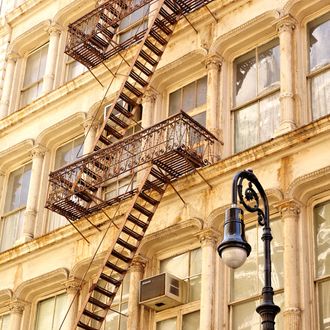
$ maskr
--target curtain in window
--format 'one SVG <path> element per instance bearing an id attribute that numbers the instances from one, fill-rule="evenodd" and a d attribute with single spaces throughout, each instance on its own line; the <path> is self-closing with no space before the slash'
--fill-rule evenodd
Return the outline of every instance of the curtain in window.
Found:
<path id="1" fill-rule="evenodd" d="M 330 113 L 330 69 L 316 76 L 311 79 L 311 90 L 312 112 L 313 120 L 315 120 Z"/>
<path id="2" fill-rule="evenodd" d="M 0 330 L 8 330 L 9 328 L 10 314 L 5 314 L 7 315 L 1 315 L 0 318 Z"/>

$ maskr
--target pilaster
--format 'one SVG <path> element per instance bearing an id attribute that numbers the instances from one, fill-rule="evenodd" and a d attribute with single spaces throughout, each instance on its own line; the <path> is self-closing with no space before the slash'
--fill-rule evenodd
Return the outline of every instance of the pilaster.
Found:
<path id="1" fill-rule="evenodd" d="M 21 300 L 17 299 L 13 299 L 10 303 L 9 310 L 10 310 L 10 314 L 9 329 L 12 330 L 20 330 L 21 328 L 22 316 L 27 303 Z"/>
<path id="2" fill-rule="evenodd" d="M 142 103 L 143 108 L 142 119 L 142 126 L 143 128 L 147 128 L 151 126 L 153 124 L 154 118 L 153 113 L 154 115 L 155 109 L 155 105 L 157 98 L 159 94 L 156 90 L 151 87 L 149 87 L 143 96 Z"/>
<path id="3" fill-rule="evenodd" d="M 294 200 L 286 200 L 277 205 L 278 209 L 280 210 L 284 225 L 284 301 L 285 299 L 284 307 L 284 328 L 287 330 L 296 330 L 300 329 L 300 321 L 301 313 L 299 305 L 299 267 L 298 262 L 299 258 L 297 233 L 300 210 L 300 204 Z"/>
<path id="4" fill-rule="evenodd" d="M 66 309 L 68 313 L 65 319 L 62 329 L 65 330 L 69 330 L 73 329 L 74 325 L 78 312 L 79 297 L 79 293 L 81 289 L 82 283 L 81 279 L 75 278 L 69 278 L 64 284 L 66 289 L 67 295 L 67 305 Z"/>
<path id="5" fill-rule="evenodd" d="M 93 151 L 93 148 L 97 132 L 98 127 L 98 123 L 96 119 L 92 117 L 88 117 L 83 123 L 85 138 L 83 150 L 84 155 L 85 155 Z"/>

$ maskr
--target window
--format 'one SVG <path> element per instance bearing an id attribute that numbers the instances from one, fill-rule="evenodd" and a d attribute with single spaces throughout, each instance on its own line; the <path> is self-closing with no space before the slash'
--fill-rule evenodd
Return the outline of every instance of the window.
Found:
<path id="1" fill-rule="evenodd" d="M 72 80 L 77 77 L 83 73 L 87 71 L 87 68 L 79 62 L 75 60 L 70 57 L 67 58 L 66 67 L 66 81 L 68 81 Z"/>
<path id="2" fill-rule="evenodd" d="M 27 58 L 26 62 L 26 66 L 24 78 L 23 85 L 21 92 L 20 106 L 22 107 L 28 104 L 40 96 L 42 92 L 43 78 L 45 72 L 46 62 L 48 50 L 48 44 L 45 44 L 30 54 Z"/>
<path id="3" fill-rule="evenodd" d="M 246 237 L 252 249 L 250 255 L 243 266 L 231 271 L 231 289 L 230 306 L 232 330 L 260 330 L 260 316 L 255 310 L 260 303 L 260 296 L 264 283 L 264 261 L 263 242 L 261 238 L 262 232 L 262 227 L 256 224 L 246 230 Z M 283 287 L 283 230 L 281 220 L 272 220 L 271 225 L 273 239 L 271 243 L 272 255 L 272 286 L 275 292 L 274 300 L 276 304 L 282 308 L 284 302 Z M 276 328 L 283 329 L 282 316 L 282 312 L 276 316 Z"/>
<path id="4" fill-rule="evenodd" d="M 137 185 L 137 179 L 135 174 L 132 180 L 132 176 L 127 176 L 117 180 L 107 185 L 104 189 L 105 200 L 110 200 L 128 192 L 133 190 Z"/>
<path id="5" fill-rule="evenodd" d="M 10 173 L 7 186 L 7 191 L 4 210 L 4 215 L 1 220 L 1 239 L 0 250 L 3 251 L 13 247 L 16 240 L 20 238 L 23 233 L 23 225 L 24 213 L 27 201 L 31 172 L 31 162 Z"/>
<path id="6" fill-rule="evenodd" d="M 56 150 L 55 159 L 55 169 L 58 169 L 77 160 L 81 155 L 82 157 L 84 137 L 79 137 L 68 142 L 61 146 Z M 49 218 L 47 232 L 54 230 L 67 224 L 67 220 L 62 216 L 54 212 L 51 212 Z"/>
<path id="7" fill-rule="evenodd" d="M 188 302 L 186 305 L 182 305 L 177 308 L 173 308 L 173 312 L 171 316 L 169 316 L 169 311 L 158 312 L 156 316 L 156 330 L 178 330 L 176 329 L 185 330 L 199 330 L 199 319 L 200 315 L 199 308 L 199 303 L 201 291 L 201 249 L 198 248 L 161 261 L 160 264 L 160 273 L 166 272 L 184 280 L 187 284 L 188 288 L 186 297 Z"/>
<path id="8" fill-rule="evenodd" d="M 108 311 L 102 330 L 127 330 L 127 318 L 128 306 L 129 288 L 129 284 L 130 278 L 128 274 L 124 278 L 123 282 L 119 289 L 113 302 L 112 301 L 111 309 L 114 311 Z"/>
<path id="9" fill-rule="evenodd" d="M 315 206 L 314 211 L 314 231 L 315 253 L 315 283 L 318 313 L 318 323 L 319 325 L 317 329 L 322 330 L 326 330 L 330 329 L 330 252 L 330 201 Z"/>
<path id="10" fill-rule="evenodd" d="M 234 149 L 236 153 L 252 146 L 270 139 L 279 125 L 279 86 L 280 72 L 279 68 L 280 54 L 278 40 L 276 39 L 238 58 L 234 62 L 234 69 L 235 79 L 233 116 L 234 124 Z"/>
<path id="11" fill-rule="evenodd" d="M 182 110 L 186 112 L 202 125 L 205 126 L 206 122 L 206 108 L 207 86 L 207 77 L 205 76 L 173 92 L 169 96 L 169 116 L 174 115 Z"/>
<path id="12" fill-rule="evenodd" d="M 330 46 L 329 42 L 330 34 L 330 15 L 328 14 L 315 21 L 309 24 L 308 28 L 309 34 L 309 71 L 308 80 L 310 88 L 311 98 L 312 119 L 314 120 L 330 113 Z"/>
<path id="13" fill-rule="evenodd" d="M 42 330 L 46 329 L 51 330 L 58 330 L 65 316 L 67 303 L 67 296 L 63 293 L 41 301 L 37 305 L 37 310 L 36 317 L 35 330 Z"/>
<path id="14" fill-rule="evenodd" d="M 143 31 L 148 28 L 148 17 L 147 15 L 149 11 L 150 4 L 148 3 L 132 13 L 126 17 L 121 21 L 118 29 L 119 39 L 119 43 L 122 43 L 130 38 Z M 143 0 L 133 0 L 132 3 L 134 5 L 139 5 Z"/>
<path id="15" fill-rule="evenodd" d="M 9 329 L 10 314 L 6 314 L 4 315 L 0 315 L 0 330 L 5 330 Z"/>

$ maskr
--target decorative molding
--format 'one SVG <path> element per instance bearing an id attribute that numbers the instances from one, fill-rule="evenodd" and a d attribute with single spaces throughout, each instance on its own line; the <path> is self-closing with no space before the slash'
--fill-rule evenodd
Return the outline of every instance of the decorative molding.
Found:
<path id="1" fill-rule="evenodd" d="M 47 31 L 50 36 L 58 36 L 64 29 L 63 27 L 58 24 L 54 22 L 48 27 Z"/>
<path id="2" fill-rule="evenodd" d="M 151 87 L 148 87 L 144 94 L 142 99 L 142 103 L 151 102 L 149 103 L 154 103 L 159 95 L 159 92 L 155 89 Z"/>
<path id="3" fill-rule="evenodd" d="M 13 61 L 14 63 L 16 62 L 19 57 L 20 59 L 20 55 L 13 51 L 9 52 L 8 52 L 6 56 L 7 60 L 9 61 Z"/>
<path id="4" fill-rule="evenodd" d="M 89 117 L 85 119 L 82 124 L 83 124 L 84 129 L 88 131 L 91 129 L 93 129 L 97 130 L 99 122 L 98 124 L 98 121 L 93 117 Z"/>
<path id="5" fill-rule="evenodd" d="M 31 154 L 32 158 L 40 158 L 44 157 L 46 152 L 47 152 L 47 147 L 46 149 L 43 145 L 39 144 L 35 146 L 34 146 L 31 151 Z"/>
<path id="6" fill-rule="evenodd" d="M 298 217 L 299 214 L 301 210 L 301 203 L 297 202 L 296 200 L 290 199 L 291 200 L 287 200 L 281 201 L 282 202 L 276 204 L 275 207 L 278 208 L 283 218 L 290 217 Z"/>
<path id="7" fill-rule="evenodd" d="M 218 242 L 221 236 L 220 237 L 220 232 L 217 231 L 211 228 L 207 228 L 202 230 L 196 235 L 199 239 L 201 243 L 202 247 L 210 245 L 213 246 Z"/>
<path id="8" fill-rule="evenodd" d="M 144 257 L 140 255 L 138 255 L 133 258 L 130 268 L 130 272 L 136 272 L 143 273 L 147 263 L 148 263 L 148 258 Z"/>
<path id="9" fill-rule="evenodd" d="M 28 303 L 22 300 L 16 299 L 18 298 L 14 298 L 10 303 L 9 306 L 9 310 L 13 313 L 22 314 L 25 308 L 28 304 Z"/>
<path id="10" fill-rule="evenodd" d="M 211 54 L 207 56 L 205 60 L 205 65 L 208 70 L 210 70 L 215 69 L 220 70 L 221 67 L 223 62 L 223 57 L 218 54 Z"/>
<path id="11" fill-rule="evenodd" d="M 64 283 L 65 289 L 66 287 L 66 292 L 69 294 L 76 294 L 82 287 L 84 283 L 85 282 L 80 279 L 76 278 L 69 278 L 69 280 L 65 282 Z"/>

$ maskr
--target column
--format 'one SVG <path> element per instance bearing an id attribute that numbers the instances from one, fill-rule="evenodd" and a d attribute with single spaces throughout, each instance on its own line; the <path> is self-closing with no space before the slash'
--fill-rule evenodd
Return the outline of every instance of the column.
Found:
<path id="1" fill-rule="evenodd" d="M 133 259 L 130 269 L 129 295 L 128 306 L 128 311 L 127 330 L 139 330 L 140 318 L 139 292 L 139 284 L 140 280 L 142 280 L 147 260 L 141 256 L 137 254 Z"/>
<path id="2" fill-rule="evenodd" d="M 58 47 L 60 36 L 62 30 L 60 26 L 56 24 L 52 24 L 48 30 L 49 36 L 49 43 L 45 70 L 45 74 L 43 78 L 43 94 L 45 94 L 53 89 L 55 74 L 56 63 L 58 51 Z"/>
<path id="3" fill-rule="evenodd" d="M 42 174 L 42 170 L 44 157 L 46 150 L 42 145 L 38 145 L 33 148 L 31 152 L 32 158 L 32 167 L 29 188 L 24 221 L 23 232 L 23 236 L 19 243 L 23 243 L 31 240 L 34 236 L 35 223 L 36 219 L 39 196 L 40 184 Z"/>
<path id="4" fill-rule="evenodd" d="M 215 284 L 216 248 L 216 244 L 220 236 L 221 235 L 214 230 L 209 228 L 201 231 L 198 235 L 201 243 L 202 255 L 202 271 L 201 284 L 200 317 L 200 329 L 206 330 L 210 330 L 214 329 L 214 318 Z"/>
<path id="5" fill-rule="evenodd" d="M 74 323 L 76 320 L 78 312 L 79 302 L 79 292 L 81 289 L 81 280 L 76 278 L 70 278 L 65 284 L 67 295 L 67 308 L 66 306 L 65 310 L 67 313 L 63 326 L 60 330 L 69 330 L 73 329 L 74 325 Z"/>
<path id="6" fill-rule="evenodd" d="M 295 27 L 295 20 L 289 15 L 280 20 L 277 24 L 277 28 L 280 42 L 280 125 L 277 134 L 283 134 L 296 128 L 296 121 L 295 110 L 293 77 L 294 73 L 293 64 L 293 31 Z"/>
<path id="7" fill-rule="evenodd" d="M 142 102 L 143 109 L 142 118 L 142 126 L 143 128 L 147 128 L 153 125 L 153 121 L 154 117 L 153 115 L 155 111 L 155 104 L 158 94 L 158 92 L 154 89 L 150 87 L 146 90 L 146 91 L 143 97 Z"/>
<path id="8" fill-rule="evenodd" d="M 15 300 L 11 301 L 10 306 L 9 308 L 11 313 L 10 314 L 9 329 L 12 330 L 20 330 L 21 328 L 22 317 L 23 313 L 26 303 L 17 299 L 13 299 Z"/>
<path id="9" fill-rule="evenodd" d="M 221 144 L 223 141 L 223 131 L 221 125 L 222 120 L 222 116 L 219 104 L 220 83 L 219 83 L 222 60 L 221 56 L 214 54 L 215 55 L 210 55 L 206 58 L 207 78 L 207 101 L 206 124 L 206 128 L 219 139 L 220 143 L 215 146 L 216 147 L 215 154 L 221 156 L 222 151 Z"/>
<path id="10" fill-rule="evenodd" d="M 278 205 L 281 212 L 281 216 L 283 220 L 284 238 L 284 293 L 285 305 L 283 313 L 284 317 L 284 328 L 287 330 L 300 330 L 300 318 L 301 312 L 299 306 L 299 268 L 298 261 L 299 259 L 297 233 L 300 208 L 296 202 L 292 200 L 287 200 Z"/>
<path id="11" fill-rule="evenodd" d="M 85 137 L 83 151 L 84 155 L 89 153 L 93 151 L 94 144 L 96 136 L 98 125 L 98 121 L 95 119 L 91 117 L 88 117 L 83 123 L 85 133 Z"/>
<path id="12" fill-rule="evenodd" d="M 7 57 L 7 62 L 5 76 L 3 85 L 3 89 L 0 104 L 0 119 L 8 115 L 8 112 L 10 100 L 10 96 L 12 88 L 12 83 L 14 75 L 16 63 L 18 56 L 16 53 L 10 53 Z"/>

